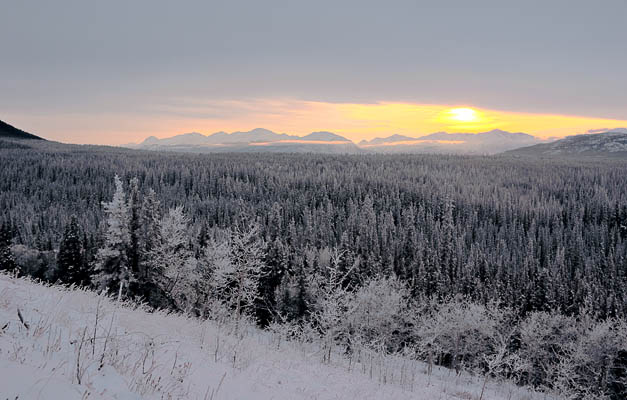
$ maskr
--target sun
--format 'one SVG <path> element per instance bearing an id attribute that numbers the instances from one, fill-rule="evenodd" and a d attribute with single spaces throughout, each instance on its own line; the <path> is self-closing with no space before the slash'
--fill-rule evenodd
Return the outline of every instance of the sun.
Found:
<path id="1" fill-rule="evenodd" d="M 479 120 L 479 115 L 474 109 L 470 108 L 454 108 L 449 110 L 448 114 L 450 119 L 461 122 L 474 122 Z"/>

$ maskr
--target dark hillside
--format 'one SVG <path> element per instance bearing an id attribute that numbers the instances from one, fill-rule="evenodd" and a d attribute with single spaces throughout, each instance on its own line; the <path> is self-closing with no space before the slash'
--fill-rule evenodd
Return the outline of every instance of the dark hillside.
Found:
<path id="1" fill-rule="evenodd" d="M 12 126 L 8 124 L 1 120 L 0 121 L 0 138 L 20 139 L 24 139 L 45 140 L 40 137 L 26 132 Z"/>

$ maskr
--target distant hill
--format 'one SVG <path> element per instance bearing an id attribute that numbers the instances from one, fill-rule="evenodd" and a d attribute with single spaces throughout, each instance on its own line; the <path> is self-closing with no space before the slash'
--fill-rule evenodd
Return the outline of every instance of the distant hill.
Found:
<path id="1" fill-rule="evenodd" d="M 418 139 L 411 137 L 403 135 L 395 134 L 390 136 L 382 138 L 378 137 L 369 141 L 363 140 L 358 145 L 365 146 L 369 146 L 382 145 L 405 141 L 414 141 Z"/>
<path id="2" fill-rule="evenodd" d="M 26 139 L 45 140 L 40 137 L 26 132 L 12 126 L 0 120 L 0 138 L 21 139 Z"/>
<path id="3" fill-rule="evenodd" d="M 595 157 L 627 158 L 627 132 L 620 132 L 607 132 L 591 134 L 585 134 L 570 136 L 560 140 L 550 143 L 536 145 L 517 149 L 506 152 L 506 154 L 531 156 L 536 156 Z"/>
<path id="4" fill-rule="evenodd" d="M 331 132 L 322 131 L 318 132 L 313 132 L 301 138 L 302 140 L 313 141 L 324 141 L 345 142 L 349 142 L 349 140 L 339 135 L 333 133 Z"/>

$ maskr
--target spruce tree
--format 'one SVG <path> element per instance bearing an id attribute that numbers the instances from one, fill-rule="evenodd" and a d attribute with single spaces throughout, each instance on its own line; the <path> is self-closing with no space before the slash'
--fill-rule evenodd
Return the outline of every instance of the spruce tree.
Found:
<path id="1" fill-rule="evenodd" d="M 140 235 L 141 253 L 138 278 L 141 284 L 146 284 L 152 281 L 151 273 L 152 261 L 153 255 L 157 247 L 161 242 L 161 220 L 160 203 L 154 190 L 150 189 L 144 198 L 141 213 L 141 228 Z"/>
<path id="2" fill-rule="evenodd" d="M 128 200 L 129 218 L 129 244 L 127 254 L 130 268 L 133 274 L 137 276 L 139 272 L 140 252 L 140 246 L 139 242 L 140 238 L 140 229 L 141 205 L 139 195 L 139 182 L 136 177 L 130 180 L 130 191 Z"/>
<path id="3" fill-rule="evenodd" d="M 12 270 L 17 267 L 11 250 L 12 238 L 12 230 L 10 226 L 7 222 L 4 222 L 0 228 L 0 271 L 5 270 Z"/>
<path id="4" fill-rule="evenodd" d="M 89 281 L 89 273 L 85 265 L 83 250 L 78 223 L 76 216 L 72 216 L 70 221 L 65 230 L 64 235 L 60 244 L 59 251 L 57 258 L 57 276 L 60 281 L 65 283 L 81 285 L 86 285 Z"/>
<path id="5" fill-rule="evenodd" d="M 255 313 L 258 321 L 261 326 L 267 326 L 270 322 L 272 318 L 272 310 L 276 304 L 275 292 L 277 288 L 281 283 L 283 278 L 287 276 L 290 272 L 290 263 L 287 252 L 286 247 L 277 236 L 274 241 L 268 244 L 266 250 L 264 263 L 260 271 L 259 282 L 259 295 L 255 302 Z"/>

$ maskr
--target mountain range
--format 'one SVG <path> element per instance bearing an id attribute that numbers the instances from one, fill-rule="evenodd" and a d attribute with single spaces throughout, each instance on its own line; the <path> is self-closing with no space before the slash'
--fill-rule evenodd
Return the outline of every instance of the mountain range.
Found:
<path id="1" fill-rule="evenodd" d="M 304 136 L 276 133 L 266 129 L 259 128 L 244 132 L 217 132 L 209 135 L 193 132 L 162 139 L 152 136 L 137 144 L 130 144 L 123 146 L 136 149 L 196 152 L 224 152 L 228 151 L 271 152 L 358 153 L 380 152 L 385 153 L 446 153 L 469 154 L 494 154 L 513 149 L 540 143 L 540 139 L 524 133 L 515 133 L 497 130 L 475 134 L 471 133 L 456 133 L 438 132 L 420 137 L 412 137 L 396 134 L 386 137 L 373 139 L 369 141 L 364 140 L 356 144 L 344 137 L 330 132 L 314 132 Z"/>
<path id="2" fill-rule="evenodd" d="M 248 131 L 227 133 L 222 131 L 207 135 L 196 132 L 188 133 L 162 139 L 151 136 L 140 143 L 124 145 L 120 147 L 146 150 L 190 152 L 197 153 L 222 152 L 269 152 L 346 154 L 365 153 L 428 153 L 451 154 L 504 154 L 520 156 L 553 157 L 594 157 L 627 158 L 627 128 L 603 129 L 590 130 L 587 134 L 574 135 L 555 141 L 542 140 L 526 133 L 495 130 L 479 133 L 456 133 L 438 132 L 418 137 L 412 137 L 398 134 L 361 141 L 357 144 L 346 138 L 332 132 L 320 131 L 301 136 L 284 133 L 276 133 L 266 129 L 258 128 Z M 0 120 L 0 139 L 11 139 L 0 143 L 0 148 L 19 147 L 22 140 L 46 140 L 40 137 L 24 131 Z"/>
<path id="3" fill-rule="evenodd" d="M 477 133 L 456 133 L 438 132 L 415 138 L 402 135 L 394 135 L 384 138 L 378 138 L 368 141 L 360 141 L 359 146 L 363 149 L 379 152 L 392 153 L 446 153 L 469 154 L 494 154 L 521 147 L 541 143 L 540 139 L 524 133 L 515 133 L 499 130 L 492 130 L 487 132 Z"/>
<path id="4" fill-rule="evenodd" d="M 305 136 L 299 136 L 282 133 L 276 133 L 261 127 L 250 131 L 228 133 L 220 131 L 207 136 L 196 132 L 177 135 L 172 137 L 161 139 L 152 136 L 137 144 L 130 144 L 123 146 L 138 149 L 195 152 L 218 152 L 241 151 L 258 152 L 311 152 L 334 153 L 352 153 L 359 152 L 359 148 L 351 141 L 343 137 L 330 132 L 313 132 Z"/>

